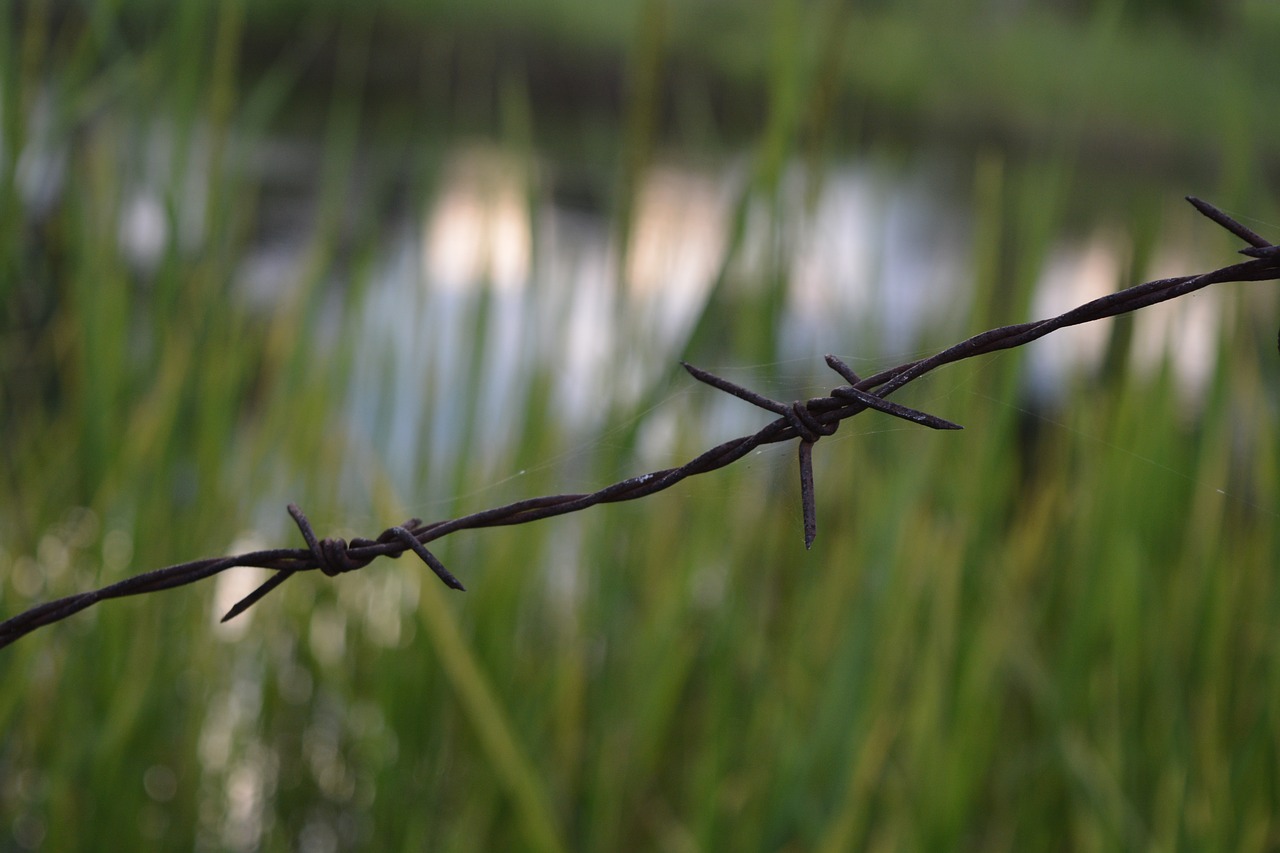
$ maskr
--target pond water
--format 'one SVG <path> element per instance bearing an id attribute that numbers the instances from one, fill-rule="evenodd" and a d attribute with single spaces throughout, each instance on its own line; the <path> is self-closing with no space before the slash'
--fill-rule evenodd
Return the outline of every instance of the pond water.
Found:
<path id="1" fill-rule="evenodd" d="M 759 201 L 746 192 L 746 158 L 715 167 L 671 160 L 648 169 L 637 189 L 626 250 L 608 213 L 563 204 L 514 156 L 490 145 L 457 148 L 447 160 L 435 195 L 423 202 L 421 216 L 401 223 L 352 323 L 360 340 L 350 392 L 351 427 L 364 445 L 381 448 L 402 488 L 441 468 L 469 423 L 484 422 L 488 441 L 500 447 L 514 439 L 515 420 L 503 412 L 524 407 L 534 373 L 545 372 L 564 428 L 588 436 L 613 412 L 635 410 L 687 379 L 672 375 L 705 311 L 731 311 L 779 279 L 786 282 L 767 341 L 735 345 L 731 331 L 708 365 L 784 399 L 815 394 L 838 383 L 821 362 L 825 352 L 839 353 L 863 373 L 909 360 L 975 333 L 974 200 L 955 161 L 925 158 L 913 169 L 858 158 L 830 164 L 815 193 L 801 165 L 788 169 L 776 198 Z M 1098 220 L 1053 239 L 1032 282 L 1028 304 L 1033 317 L 1050 316 L 1126 285 L 1132 249 L 1124 231 Z M 1135 319 L 1132 368 L 1151 374 L 1169 357 L 1180 388 L 1193 404 L 1213 370 L 1227 291 L 1213 290 L 1144 310 Z M 1072 377 L 1099 369 L 1110 339 L 1112 320 L 1055 333 L 1028 352 L 1027 394 L 1050 404 L 1070 387 Z M 1179 218 L 1174 198 L 1146 278 L 1184 274 L 1230 261 L 1210 257 L 1223 241 L 1187 207 Z M 761 413 L 726 397 L 712 422 L 715 435 L 758 429 Z M 666 465 L 661 413 L 654 413 L 652 459 Z M 472 414 L 449 401 L 467 398 L 466 387 L 481 389 Z M 502 453 L 494 453 L 494 476 L 502 474 Z M 735 216 L 741 220 L 741 239 L 733 245 Z M 707 306 L 719 281 L 719 305 Z M 1006 322 L 1031 319 L 1004 311 Z"/>
<path id="2" fill-rule="evenodd" d="M 938 148 L 832 157 L 817 176 L 799 161 L 785 169 L 775 193 L 752 188 L 750 152 L 711 158 L 662 153 L 636 179 L 623 240 L 616 212 L 594 200 L 606 191 L 577 192 L 584 178 L 543 152 L 530 156 L 488 141 L 454 142 L 429 167 L 436 170 L 378 223 L 381 247 L 354 306 L 334 298 L 328 326 L 357 343 L 344 399 L 352 444 L 375 455 L 405 493 L 445 486 L 431 481 L 474 423 L 484 423 L 488 476 L 506 473 L 519 421 L 505 413 L 526 408 L 531 394 L 546 394 L 569 435 L 592 436 L 613 413 L 642 409 L 689 380 L 672 378 L 677 361 L 688 356 L 785 399 L 819 393 L 835 384 L 821 356 L 837 352 L 862 373 L 920 356 L 977 332 L 979 277 L 990 271 L 978 256 L 981 182 L 1000 181 L 1000 156 Z M 236 293 L 256 310 L 272 311 L 312 262 L 321 151 L 306 140 L 266 139 L 240 151 L 260 193 L 249 249 L 240 260 Z M 198 242 L 210 187 L 202 171 L 210 155 L 198 132 L 186 153 L 163 120 L 139 136 L 146 163 L 121 190 L 118 239 L 123 253 L 140 270 L 156 263 L 170 241 Z M 1003 323 L 1048 316 L 1131 283 L 1132 242 L 1120 210 L 1065 203 L 1086 212 L 1053 234 L 1014 304 L 998 313 Z M 1232 299 L 1257 298 L 1240 289 L 1215 289 L 1141 311 L 1134 319 L 1132 368 L 1150 374 L 1169 358 L 1180 389 L 1193 405 L 1215 367 L 1217 335 Z M 1180 201 L 1182 186 L 1166 194 L 1135 182 L 1134 194 L 1159 200 L 1158 229 L 1145 278 L 1182 274 L 1229 263 L 1224 237 Z M 1098 370 L 1111 337 L 1111 320 L 1057 333 L 1028 349 L 1026 391 L 1031 397 L 1052 403 L 1076 375 Z M 66 189 L 67 148 L 50 135 L 38 107 L 32 146 L 19 159 L 17 179 L 27 204 L 37 213 Z M 716 403 L 709 430 L 755 430 L 760 413 L 727 398 Z M 642 438 L 646 456 L 664 463 L 673 426 L 657 413 Z M 165 203 L 176 191 L 160 182 L 176 157 L 190 163 L 180 209 L 171 215 Z M 1077 199 L 1104 181 L 1111 197 L 1125 195 L 1110 177 L 1084 177 L 1065 194 Z M 710 321 L 718 331 L 689 349 L 694 329 Z M 766 327 L 742 334 L 735 310 L 754 324 Z M 349 287 L 334 274 L 333 292 Z"/>

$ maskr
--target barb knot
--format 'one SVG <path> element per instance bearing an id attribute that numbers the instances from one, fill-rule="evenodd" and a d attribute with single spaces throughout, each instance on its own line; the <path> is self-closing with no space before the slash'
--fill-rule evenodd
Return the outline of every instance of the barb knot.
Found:
<path id="1" fill-rule="evenodd" d="M 355 559 L 350 555 L 347 542 L 341 538 L 317 538 L 306 516 L 296 504 L 290 504 L 288 508 L 318 566 L 326 576 L 332 577 L 365 567 L 370 563 L 372 559 Z"/>
<path id="2" fill-rule="evenodd" d="M 840 422 L 824 423 L 820 422 L 804 401 L 796 400 L 789 405 L 783 413 L 790 425 L 804 442 L 812 444 L 816 442 L 820 437 L 834 434 L 838 428 Z"/>

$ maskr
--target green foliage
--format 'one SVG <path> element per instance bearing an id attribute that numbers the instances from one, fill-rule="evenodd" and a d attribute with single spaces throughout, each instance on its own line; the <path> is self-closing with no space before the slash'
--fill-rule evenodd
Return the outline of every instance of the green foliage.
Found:
<path id="1" fill-rule="evenodd" d="M 907 401 L 966 425 L 958 435 L 885 427 L 867 412 L 816 448 L 820 539 L 803 551 L 790 449 L 775 449 L 656 497 L 523 527 L 481 531 L 444 540 L 439 553 L 470 590 L 451 595 L 408 558 L 340 578 L 298 577 L 228 629 L 214 626 L 216 582 L 99 606 L 0 651 L 0 849 L 120 849 L 423 850 L 1273 849 L 1280 837 L 1280 690 L 1275 359 L 1270 329 L 1243 300 L 1228 299 L 1219 356 L 1201 408 L 1187 402 L 1169 366 L 1145 378 L 1120 369 L 1128 339 L 1118 332 L 1110 372 L 1080 381 L 1056 410 L 1024 411 L 1021 351 L 953 367 L 904 392 Z M 640 473 L 646 418 L 675 413 L 674 464 L 712 444 L 706 391 L 609 415 L 595 430 L 573 432 L 550 402 L 559 365 L 531 364 L 513 419 L 517 441 L 495 449 L 477 429 L 407 476 L 350 437 L 346 397 L 362 341 L 356 321 L 384 243 L 382 216 L 406 190 L 428 196 L 454 134 L 436 117 L 370 106 L 379 27 L 351 10 L 319 8 L 262 71 L 247 53 L 261 12 L 251 4 L 176 4 L 144 19 L 105 8 L 52 17 L 33 2 L 0 17 L 0 426 L 0 616 L 142 570 L 246 546 L 293 543 L 282 505 L 296 499 L 323 531 L 366 535 L 429 507 L 433 518 Z M 843 134 L 831 116 L 854 75 L 928 118 L 946 85 L 973 94 L 960 69 L 940 84 L 911 70 L 931 52 L 905 17 L 857 18 L 837 4 L 776 3 L 764 18 L 780 34 L 754 47 L 770 72 L 764 111 L 716 287 L 686 349 L 780 373 L 778 311 L 788 297 L 785 170 L 803 161 L 817 191 Z M 963 331 L 1024 319 L 1054 236 L 1107 222 L 1149 254 L 1165 194 L 1088 183 L 1086 109 L 1047 154 L 1024 162 L 990 147 L 970 160 L 971 268 L 977 294 Z M 518 72 L 501 78 L 490 134 L 526 158 L 563 136 L 588 151 L 578 165 L 616 164 L 616 210 L 625 212 L 659 142 L 661 40 L 680 46 L 687 12 L 652 2 L 609 33 L 631 50 L 636 99 L 621 133 L 545 126 Z M 239 290 L 242 262 L 263 230 L 252 154 L 275 134 L 308 125 L 295 101 L 316 100 L 313 227 L 275 301 L 260 305 Z M 1225 202 L 1268 216 L 1246 176 L 1260 118 L 1253 98 L 1217 106 L 1225 118 Z M 158 196 L 167 239 L 153 262 L 131 259 L 119 236 L 138 186 Z M 468 303 L 458 370 L 473 377 L 503 334 L 494 293 Z M 43 208 L 28 186 L 35 150 L 66 170 L 65 189 Z M 335 21 L 349 27 L 320 96 L 303 81 Z M 1074 42 L 1032 21 L 1043 42 L 999 36 L 1013 66 Z M 1053 86 L 1012 78 L 985 84 L 1004 119 L 1022 122 L 1020 89 Z M 487 424 L 478 390 L 432 423 Z M 878 36 L 845 63 L 840 28 L 863 25 Z M 1161 120 L 1202 146 L 1207 132 L 1171 106 Z M 747 219 L 765 210 L 772 245 L 746 246 Z M 872 61 L 881 36 L 901 52 L 901 68 Z M 763 252 L 760 279 L 746 282 L 742 255 Z M 147 141 L 158 126 L 169 142 L 158 157 Z M 676 387 L 660 379 L 648 392 L 655 402 Z M 1099 25 L 1096 44 L 1125 38 Z M 818 28 L 818 52 L 796 48 Z M 517 470 L 517 481 L 469 492 Z M 551 7 L 572 23 L 575 4 Z"/>

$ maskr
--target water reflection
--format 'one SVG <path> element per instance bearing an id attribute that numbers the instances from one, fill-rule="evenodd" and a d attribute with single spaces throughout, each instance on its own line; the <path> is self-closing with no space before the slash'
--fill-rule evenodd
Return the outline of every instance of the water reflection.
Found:
<path id="1" fill-rule="evenodd" d="M 724 267 L 735 208 L 744 191 L 744 170 L 666 163 L 650 170 L 638 185 L 626 258 L 606 215 L 564 206 L 539 189 L 539 178 L 527 162 L 488 145 L 461 149 L 452 157 L 421 225 L 404 227 L 363 304 L 349 408 L 357 441 L 379 456 L 402 494 L 422 495 L 453 487 L 434 472 L 448 471 L 474 424 L 484 424 L 480 476 L 507 477 L 518 423 L 509 413 L 526 410 L 531 376 L 547 375 L 559 425 L 569 435 L 590 433 L 611 407 L 636 405 L 671 369 Z M 781 274 L 789 283 L 773 349 L 779 359 L 796 362 L 818 389 L 831 380 L 821 374 L 821 354 L 833 351 L 885 365 L 920 351 L 925 342 L 947 342 L 974 332 L 969 319 L 973 288 L 969 204 L 935 189 L 949 183 L 929 168 L 902 175 L 865 161 L 833 167 L 811 200 L 802 169 L 792 168 L 772 206 L 748 200 L 741 246 L 729 270 L 732 288 L 751 289 L 782 259 Z M 1187 396 L 1197 395 L 1213 368 L 1213 346 L 1221 313 L 1217 293 L 1143 311 L 1135 320 L 1134 363 L 1147 371 L 1172 352 L 1175 376 Z M 1123 286 L 1129 250 L 1114 230 L 1100 228 L 1084 238 L 1065 238 L 1051 248 L 1031 301 L 1036 316 L 1049 316 Z M 1066 394 L 1072 376 L 1099 368 L 1111 331 L 1108 321 L 1060 332 L 1030 348 L 1028 385 L 1043 400 Z M 740 405 L 727 405 L 714 430 L 754 430 L 759 415 Z M 669 423 L 645 437 L 646 457 L 662 458 L 675 434 Z M 1183 252 L 1157 251 L 1179 274 L 1197 265 Z"/>
<path id="2" fill-rule="evenodd" d="M 1037 318 L 1051 317 L 1114 291 L 1122 282 L 1121 272 L 1127 251 L 1110 231 L 1097 231 L 1086 240 L 1078 242 L 1063 242 L 1051 249 L 1030 304 L 1032 313 Z M 1092 372 L 1100 367 L 1112 332 L 1113 319 L 1105 319 L 1083 325 L 1060 330 L 1037 342 L 1027 352 L 1028 384 L 1033 394 L 1042 400 L 1060 400 L 1070 386 L 1073 377 L 1083 372 Z"/>
<path id="3" fill-rule="evenodd" d="M 737 174 L 719 175 L 663 164 L 647 172 L 637 196 L 625 278 L 628 286 L 628 322 L 634 324 L 632 333 L 661 355 L 684 341 L 720 270 L 728 245 L 733 198 L 738 184 Z"/>
<path id="4" fill-rule="evenodd" d="M 945 198 L 931 182 L 932 172 L 926 169 L 914 175 L 897 175 L 867 162 L 836 167 L 826 176 L 816 204 L 807 212 L 802 206 L 802 176 L 797 168 L 790 183 L 792 214 L 799 226 L 789 270 L 791 286 L 780 345 L 788 358 L 815 360 L 828 352 L 849 353 L 852 347 L 860 357 L 887 356 L 913 351 L 927 332 L 963 333 L 959 321 L 967 315 L 971 294 L 968 216 L 961 214 L 963 200 Z"/>
<path id="5" fill-rule="evenodd" d="M 1188 417 L 1198 412 L 1217 361 L 1217 344 L 1229 300 L 1243 298 L 1235 291 L 1210 287 L 1176 300 L 1151 305 L 1132 315 L 1133 328 L 1130 365 L 1139 377 L 1152 378 L 1167 366 Z M 1036 317 L 1052 316 L 1125 286 L 1130 249 L 1114 230 L 1097 229 L 1086 241 L 1063 241 L 1052 250 L 1037 284 L 1031 309 Z M 1062 402 L 1069 396 L 1073 378 L 1096 372 L 1102 364 L 1112 335 L 1113 318 L 1061 330 L 1036 343 L 1028 352 L 1028 386 L 1033 396 L 1042 401 Z M 1205 265 L 1182 245 L 1170 243 L 1162 247 L 1146 277 L 1151 280 L 1184 275 Z"/>
<path id="6" fill-rule="evenodd" d="M 607 219 L 532 196 L 533 176 L 515 158 L 482 146 L 455 155 L 419 234 L 406 228 L 369 295 L 359 322 L 362 346 L 357 355 L 351 410 L 362 445 L 380 448 L 400 487 L 423 491 L 422 473 L 446 467 L 469 423 L 481 422 L 496 450 L 510 442 L 514 421 L 504 413 L 521 409 L 532 369 L 550 369 L 561 424 L 569 431 L 595 428 L 610 406 L 629 405 L 646 395 L 681 351 L 725 262 L 735 201 L 743 192 L 742 169 L 714 170 L 667 164 L 648 171 L 638 189 L 626 259 Z M 897 185 L 865 165 L 835 170 L 814 206 L 805 203 L 803 174 L 796 168 L 788 178 L 780 211 L 750 206 L 734 280 L 748 287 L 770 261 L 758 248 L 782 242 L 793 284 L 785 305 L 778 350 L 784 357 L 800 359 L 848 349 L 850 335 L 895 350 L 908 349 L 924 328 L 956 316 L 947 306 L 962 300 L 967 236 L 943 204 L 917 184 Z M 474 414 L 448 402 L 467 398 L 478 388 Z M 755 414 L 734 406 L 744 429 Z M 497 475 L 502 454 L 491 455 Z"/>
<path id="7" fill-rule="evenodd" d="M 529 177 L 516 157 L 489 146 L 478 145 L 460 151 L 445 168 L 442 188 L 427 218 L 423 243 L 422 262 L 425 279 L 434 287 L 447 290 L 470 291 L 483 281 L 500 293 L 522 290 L 528 281 L 531 257 L 531 227 L 527 203 Z"/>
<path id="8" fill-rule="evenodd" d="M 1161 370 L 1167 360 L 1189 415 L 1197 413 L 1203 404 L 1208 381 L 1215 371 L 1218 357 L 1218 341 L 1229 306 L 1237 299 L 1248 298 L 1247 291 L 1207 288 L 1186 297 L 1146 308 L 1135 319 L 1133 365 L 1141 375 L 1151 376 Z M 1182 275 L 1196 268 L 1195 260 L 1183 246 L 1170 245 L 1160 255 L 1151 273 L 1152 279 Z"/>
<path id="9" fill-rule="evenodd" d="M 777 194 L 766 202 L 747 192 L 748 171 L 739 160 L 711 165 L 670 160 L 651 167 L 637 183 L 625 252 L 609 214 L 559 201 L 536 161 L 488 143 L 461 146 L 445 160 L 433 197 L 421 201 L 422 214 L 394 225 L 380 266 L 349 325 L 356 349 L 346 404 L 354 447 L 351 477 L 370 458 L 378 459 L 402 495 L 457 491 L 446 475 L 476 424 L 484 424 L 479 478 L 510 476 L 510 452 L 532 393 L 550 401 L 566 436 L 591 435 L 610 410 L 634 408 L 668 377 L 720 276 L 730 294 L 744 294 L 776 277 L 787 283 L 770 352 L 810 391 L 830 385 L 819 356 L 837 351 L 862 370 L 895 362 L 976 331 L 969 319 L 973 291 L 970 200 L 957 190 L 956 171 L 924 161 L 906 169 L 861 159 L 830 164 L 817 189 L 799 164 L 787 169 Z M 1230 296 L 1215 290 L 1140 311 L 1134 318 L 1133 367 L 1147 375 L 1168 362 L 1191 412 L 1214 368 L 1218 329 Z M 136 269 L 154 268 L 166 246 L 199 228 L 203 145 L 194 142 L 180 212 L 168 213 L 155 186 L 173 158 L 171 136 L 159 122 L 139 138 L 152 164 L 121 195 L 117 243 Z M 1033 314 L 1046 317 L 1125 285 L 1130 251 L 1116 229 L 1098 226 L 1090 234 L 1060 238 L 1050 249 L 1030 303 Z M 239 294 L 256 305 L 271 304 L 307 261 L 314 201 L 286 192 L 266 195 L 261 218 L 271 226 L 241 263 Z M 1074 376 L 1099 368 L 1112 327 L 1106 321 L 1056 333 L 1028 350 L 1028 388 L 1041 399 L 1062 399 Z M 24 150 L 18 174 L 26 204 L 36 213 L 60 185 L 65 150 Z M 301 178 L 297 145 L 272 142 L 257 157 L 264 187 L 274 178 L 294 186 Z M 1183 239 L 1158 245 L 1151 276 L 1180 274 L 1202 266 Z M 678 430 L 659 416 L 643 436 L 644 457 L 663 462 Z M 744 431 L 758 426 L 758 414 L 728 400 L 712 429 Z M 37 109 L 33 122 L 37 139 L 48 122 Z M 527 383 L 539 374 L 548 382 L 534 389 Z M 731 245 L 735 223 L 741 221 L 741 238 Z"/>

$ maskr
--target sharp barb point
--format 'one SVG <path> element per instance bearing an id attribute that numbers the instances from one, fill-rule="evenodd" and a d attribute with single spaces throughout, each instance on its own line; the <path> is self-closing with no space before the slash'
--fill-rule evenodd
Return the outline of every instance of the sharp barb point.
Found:
<path id="1" fill-rule="evenodd" d="M 851 385 L 856 385 L 862 380 L 853 369 L 845 362 L 837 356 L 833 354 L 828 354 L 824 357 L 828 366 L 839 374 Z"/>
<path id="2" fill-rule="evenodd" d="M 1193 196 L 1186 196 L 1186 200 L 1194 206 L 1201 214 L 1254 247 L 1263 248 L 1271 245 L 1268 241 L 1217 207 L 1203 200 Z"/>
<path id="3" fill-rule="evenodd" d="M 814 442 L 810 441 L 802 441 L 799 446 L 799 458 L 801 485 L 801 496 L 805 544 L 806 550 L 811 548 L 817 534 L 815 492 L 812 465 L 812 449 Z"/>

